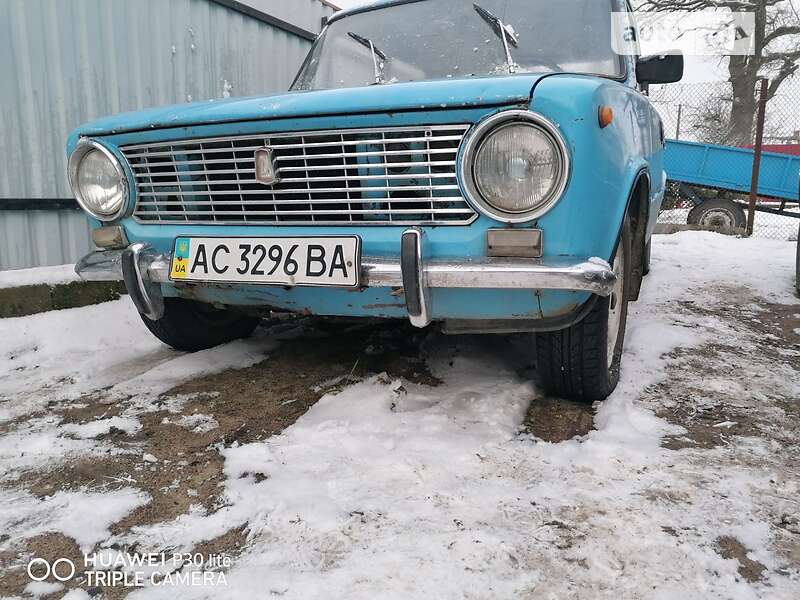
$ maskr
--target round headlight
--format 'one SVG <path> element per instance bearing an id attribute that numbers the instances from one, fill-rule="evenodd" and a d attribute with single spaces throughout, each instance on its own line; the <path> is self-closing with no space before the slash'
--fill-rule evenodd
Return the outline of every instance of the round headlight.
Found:
<path id="1" fill-rule="evenodd" d="M 115 157 L 106 149 L 92 142 L 88 142 L 78 147 L 70 158 L 70 181 L 76 198 L 83 209 L 98 220 L 108 221 L 116 219 L 124 209 L 127 192 L 126 180 L 121 167 Z"/>
<path id="2" fill-rule="evenodd" d="M 509 222 L 520 222 L 539 217 L 552 207 L 561 196 L 566 185 L 568 166 L 566 148 L 560 135 L 552 125 L 537 115 L 522 111 L 507 111 L 489 119 L 480 125 L 472 135 L 463 159 L 465 185 L 473 200 L 483 212 L 496 219 Z"/>

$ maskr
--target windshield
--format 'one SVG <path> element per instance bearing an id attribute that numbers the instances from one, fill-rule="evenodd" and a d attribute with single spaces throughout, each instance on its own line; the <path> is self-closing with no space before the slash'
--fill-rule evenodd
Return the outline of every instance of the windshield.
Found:
<path id="1" fill-rule="evenodd" d="M 613 51 L 611 43 L 611 2 L 593 0 L 423 0 L 355 14 L 331 23 L 314 45 L 293 86 L 294 91 L 357 87 L 365 85 L 499 74 L 565 72 L 593 74 L 617 78 L 623 75 L 621 58 Z"/>

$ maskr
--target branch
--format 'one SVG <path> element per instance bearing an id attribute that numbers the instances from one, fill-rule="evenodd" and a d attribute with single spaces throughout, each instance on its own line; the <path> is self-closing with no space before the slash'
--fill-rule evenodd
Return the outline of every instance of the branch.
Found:
<path id="1" fill-rule="evenodd" d="M 749 11 L 754 11 L 759 8 L 765 8 L 777 5 L 786 0 L 643 0 L 635 10 L 650 12 L 677 11 L 694 12 L 708 9 L 727 8 L 734 12 Z"/>
<path id="2" fill-rule="evenodd" d="M 783 52 L 773 52 L 766 54 L 761 57 L 761 64 L 763 65 L 775 62 L 793 62 L 800 61 L 800 49 Z"/>
<path id="3" fill-rule="evenodd" d="M 681 11 L 690 12 L 694 12 L 702 10 L 718 8 L 728 8 L 734 11 L 754 10 L 758 5 L 758 0 L 753 1 L 745 0 L 644 0 L 639 6 L 637 10 L 641 10 L 649 12 Z"/>
<path id="4" fill-rule="evenodd" d="M 781 26 L 776 28 L 764 37 L 763 46 L 765 47 L 771 42 L 781 37 L 789 35 L 795 35 L 800 34 L 800 25 L 795 26 Z"/>
<path id="5" fill-rule="evenodd" d="M 795 74 L 800 66 L 797 62 L 786 61 L 776 75 L 771 80 L 767 92 L 767 101 L 773 98 L 784 81 Z"/>

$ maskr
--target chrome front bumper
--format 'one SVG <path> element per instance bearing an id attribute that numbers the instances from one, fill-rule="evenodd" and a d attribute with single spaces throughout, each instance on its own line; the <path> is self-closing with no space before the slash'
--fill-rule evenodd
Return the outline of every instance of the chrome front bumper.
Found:
<path id="1" fill-rule="evenodd" d="M 498 258 L 451 260 L 425 260 L 424 233 L 412 228 L 403 234 L 400 259 L 363 256 L 361 266 L 360 287 L 381 287 L 404 288 L 411 322 L 421 328 L 430 323 L 428 312 L 428 288 L 565 290 L 587 292 L 600 296 L 610 295 L 617 277 L 608 263 L 598 257 L 580 261 L 564 261 L 541 259 Z M 135 242 L 125 250 L 110 250 L 93 252 L 79 261 L 75 268 L 76 273 L 86 281 L 124 281 L 139 311 L 152 319 L 158 319 L 164 313 L 159 283 L 171 283 L 177 286 L 188 284 L 170 282 L 170 255 L 155 253 L 150 246 Z"/>

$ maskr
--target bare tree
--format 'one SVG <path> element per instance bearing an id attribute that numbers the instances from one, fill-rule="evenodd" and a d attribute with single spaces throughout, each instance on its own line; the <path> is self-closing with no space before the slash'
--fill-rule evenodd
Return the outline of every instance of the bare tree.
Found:
<path id="1" fill-rule="evenodd" d="M 752 12 L 755 16 L 755 27 L 753 44 L 754 54 L 747 56 L 730 56 L 728 60 L 728 70 L 731 93 L 730 97 L 722 99 L 731 107 L 726 122 L 719 106 L 714 106 L 710 123 L 725 143 L 743 145 L 751 143 L 757 99 L 756 94 L 757 82 L 760 77 L 768 77 L 770 81 L 767 97 L 767 102 L 774 97 L 783 83 L 800 70 L 800 20 L 790 0 L 640 0 L 638 10 L 661 12 L 670 11 L 685 11 L 694 12 L 702 10 L 726 9 L 736 12 Z"/>

